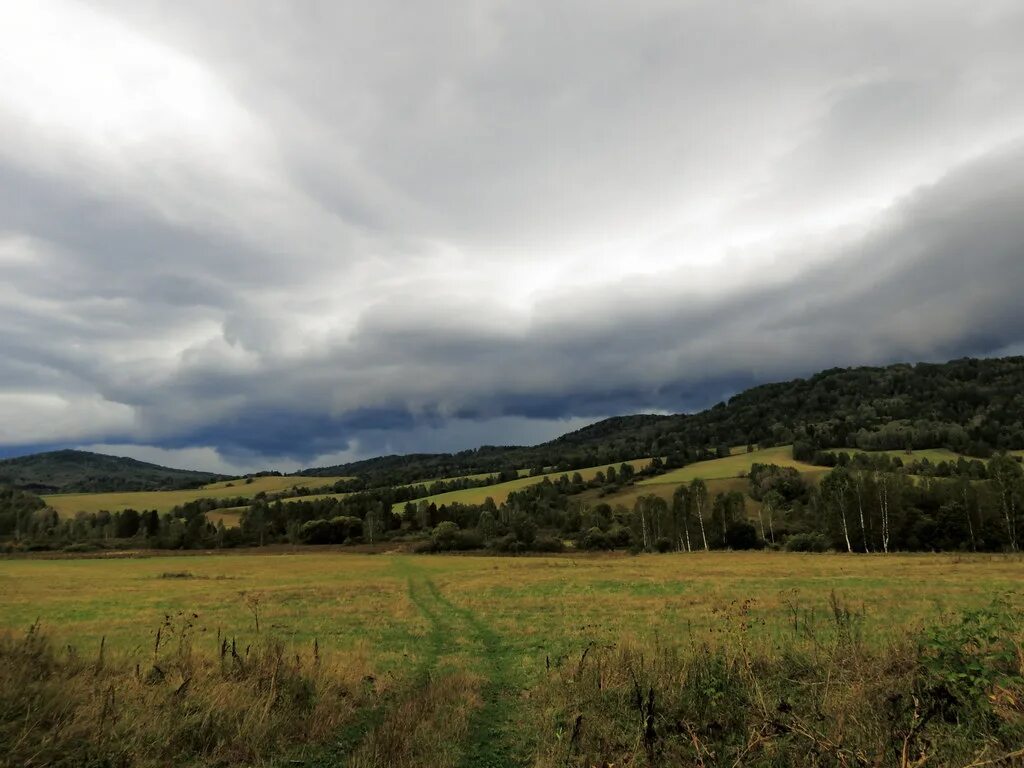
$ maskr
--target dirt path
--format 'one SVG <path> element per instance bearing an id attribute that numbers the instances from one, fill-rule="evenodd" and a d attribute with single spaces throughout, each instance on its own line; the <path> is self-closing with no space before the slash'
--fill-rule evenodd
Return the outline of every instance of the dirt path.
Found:
<path id="1" fill-rule="evenodd" d="M 380 699 L 376 705 L 363 711 L 340 735 L 328 753 L 308 764 L 322 767 L 370 768 L 431 765 L 440 768 L 512 768 L 527 764 L 523 733 L 516 731 L 516 710 L 522 683 L 517 679 L 513 656 L 504 639 L 467 607 L 459 606 L 443 593 L 423 568 L 405 558 L 395 558 L 395 572 L 407 582 L 407 595 L 429 625 L 415 669 L 408 675 L 408 683 Z"/>

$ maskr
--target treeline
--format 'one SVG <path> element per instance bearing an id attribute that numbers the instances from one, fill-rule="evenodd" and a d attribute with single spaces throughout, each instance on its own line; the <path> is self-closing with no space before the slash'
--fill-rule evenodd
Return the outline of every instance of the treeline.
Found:
<path id="1" fill-rule="evenodd" d="M 498 471 L 505 468 L 547 466 L 562 471 L 613 463 L 645 456 L 669 456 L 687 463 L 717 450 L 717 446 L 756 444 L 763 447 L 800 443 L 814 451 L 831 449 L 896 450 L 942 447 L 984 459 L 996 450 L 1024 448 L 1024 357 L 994 359 L 962 359 L 943 364 L 900 365 L 827 370 L 809 378 L 755 387 L 698 414 L 670 416 L 641 415 L 611 418 L 536 447 L 487 447 L 458 453 L 383 457 L 353 464 L 307 470 L 311 474 L 397 474 L 407 478 L 454 474 Z"/>
<path id="2" fill-rule="evenodd" d="M 0 485 L 7 485 L 38 493 L 80 493 L 192 489 L 216 481 L 227 479 L 224 475 L 197 471 L 172 469 L 127 458 L 74 450 L 62 450 L 0 460 Z"/>
<path id="3" fill-rule="evenodd" d="M 191 502 L 162 515 L 152 511 L 81 514 L 63 520 L 31 494 L 9 490 L 0 495 L 0 533 L 30 548 L 124 544 L 164 548 L 225 547 L 272 544 L 372 544 L 406 541 L 421 552 L 489 548 L 499 552 L 557 551 L 567 544 L 581 550 L 684 551 L 771 548 L 804 551 L 888 552 L 893 551 L 1018 551 L 1024 504 L 1024 468 L 1014 457 L 1001 453 L 987 462 L 957 461 L 958 473 L 914 476 L 897 456 L 838 454 L 837 465 L 814 485 L 793 468 L 754 463 L 747 478 L 747 494 L 737 490 L 712 494 L 701 479 L 675 488 L 670 498 L 652 494 L 638 495 L 630 506 L 602 501 L 643 475 L 628 464 L 606 468 L 587 481 L 577 472 L 543 480 L 510 494 L 502 505 L 489 498 L 481 504 L 439 504 L 424 497 L 425 485 L 370 489 L 341 496 L 282 501 L 258 498 L 244 510 L 237 528 L 211 523 L 206 515 L 223 502 L 210 500 Z M 662 471 L 655 465 L 644 473 Z"/>

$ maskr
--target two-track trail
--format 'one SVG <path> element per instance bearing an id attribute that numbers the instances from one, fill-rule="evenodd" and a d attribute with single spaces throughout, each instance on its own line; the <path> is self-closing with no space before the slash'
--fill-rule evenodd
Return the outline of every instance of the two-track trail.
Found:
<path id="1" fill-rule="evenodd" d="M 329 755 L 325 755 L 314 765 L 362 768 L 389 766 L 437 766 L 441 768 L 509 768 L 526 764 L 530 740 L 516 717 L 522 685 L 511 649 L 497 632 L 470 609 L 449 596 L 433 581 L 428 570 L 407 558 L 395 558 L 395 576 L 406 579 L 408 598 L 426 622 L 426 632 L 415 648 L 418 663 L 399 686 L 361 713 L 339 736 Z"/>

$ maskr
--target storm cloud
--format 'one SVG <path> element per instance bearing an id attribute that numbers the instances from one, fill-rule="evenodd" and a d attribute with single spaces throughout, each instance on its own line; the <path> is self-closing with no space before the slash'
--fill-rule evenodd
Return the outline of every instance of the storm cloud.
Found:
<path id="1" fill-rule="evenodd" d="M 658 2 L 244 3 L 41 0 L 0 7 L 0 450 L 9 454 L 72 445 L 221 471 L 329 463 L 385 453 L 538 442 L 608 415 L 641 411 L 674 412 L 707 406 L 749 385 L 831 367 L 1019 352 L 1024 341 L 1024 10 L 1019 3 L 695 3 Z"/>

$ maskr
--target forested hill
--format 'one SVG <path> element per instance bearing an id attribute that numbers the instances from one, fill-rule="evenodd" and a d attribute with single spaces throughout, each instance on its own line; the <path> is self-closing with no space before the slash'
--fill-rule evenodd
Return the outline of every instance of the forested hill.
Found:
<path id="1" fill-rule="evenodd" d="M 225 478 L 221 475 L 197 471 L 173 469 L 132 459 L 74 450 L 62 450 L 0 460 L 0 485 L 7 485 L 40 493 L 135 491 L 180 489 L 194 487 Z"/>
<path id="2" fill-rule="evenodd" d="M 599 465 L 653 455 L 668 456 L 670 463 L 684 463 L 725 446 L 753 443 L 765 446 L 794 443 L 796 452 L 809 455 L 822 448 L 894 449 L 943 447 L 983 458 L 996 449 L 1024 449 L 1024 357 L 989 359 L 962 359 L 943 364 L 906 364 L 826 370 L 811 377 L 755 387 L 697 414 L 666 416 L 642 415 L 610 418 L 535 447 L 486 448 L 458 453 L 384 457 L 351 464 L 310 470 L 306 472 L 326 475 L 365 474 L 412 479 L 444 474 L 498 471 L 502 469 L 541 466 L 565 469 Z"/>

